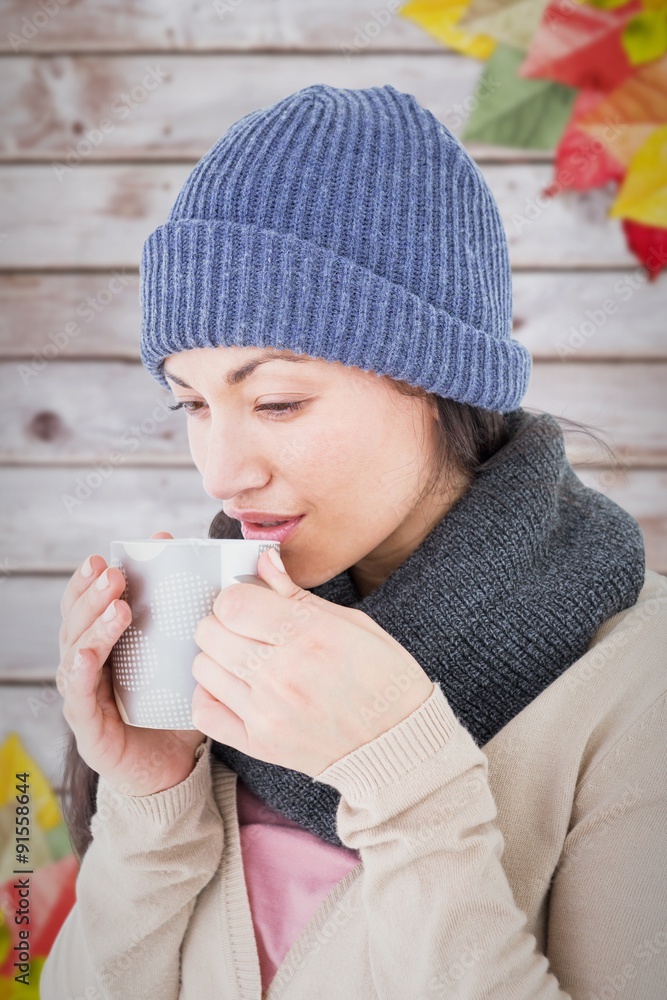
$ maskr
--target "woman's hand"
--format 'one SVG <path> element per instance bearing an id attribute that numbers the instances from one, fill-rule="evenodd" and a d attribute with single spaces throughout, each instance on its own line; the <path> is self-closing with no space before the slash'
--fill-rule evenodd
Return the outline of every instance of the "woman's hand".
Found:
<path id="1" fill-rule="evenodd" d="M 125 577 L 119 568 L 108 568 L 102 556 L 92 555 L 70 578 L 61 601 L 60 660 L 56 676 L 57 687 L 64 699 L 63 715 L 75 735 L 79 754 L 92 769 L 101 775 L 118 791 L 125 794 L 142 796 L 171 787 L 183 781 L 195 766 L 195 748 L 203 741 L 203 734 L 196 730 L 173 731 L 138 728 L 124 723 L 115 702 L 112 685 L 110 662 L 111 649 L 131 622 L 132 615 L 129 603 L 118 599 L 125 588 Z M 171 538 L 168 532 L 156 532 L 151 538 Z"/>
<path id="2" fill-rule="evenodd" d="M 298 587 L 286 574 L 275 567 L 266 550 L 259 556 L 258 571 L 268 587 L 242 583 L 223 589 L 216 598 L 212 614 L 199 621 L 194 637 L 201 650 L 193 662 L 193 674 L 198 683 L 193 696 L 193 720 L 202 732 L 251 756 L 314 776 L 334 762 L 396 725 L 422 704 L 431 694 L 435 686 L 415 659 L 365 613 L 328 602 Z"/>

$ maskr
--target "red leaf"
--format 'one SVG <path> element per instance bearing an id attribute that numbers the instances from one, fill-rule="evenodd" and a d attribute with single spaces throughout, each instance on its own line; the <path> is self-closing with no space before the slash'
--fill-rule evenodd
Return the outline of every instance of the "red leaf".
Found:
<path id="1" fill-rule="evenodd" d="M 545 78 L 574 87 L 607 90 L 617 87 L 635 71 L 620 40 L 627 21 L 643 9 L 641 0 L 634 0 L 617 9 L 600 9 L 587 5 L 576 7 L 557 0 L 546 7 L 526 58 L 519 68 L 519 75 L 531 78 Z"/>
<path id="2" fill-rule="evenodd" d="M 655 280 L 662 269 L 667 267 L 667 229 L 649 226 L 627 219 L 621 219 L 622 224 L 625 231 L 626 239 L 629 247 L 647 269 L 649 273 L 649 280 Z"/>
<path id="3" fill-rule="evenodd" d="M 578 122 L 606 97 L 603 92 L 595 90 L 583 90 L 578 95 L 573 106 L 572 114 L 557 146 L 555 157 L 555 176 L 551 186 L 547 190 L 547 194 L 557 194 L 561 189 L 566 188 L 580 191 L 602 186 L 611 181 L 620 183 L 625 175 L 626 167 L 613 157 L 606 146 L 602 141 L 579 128 Z"/>

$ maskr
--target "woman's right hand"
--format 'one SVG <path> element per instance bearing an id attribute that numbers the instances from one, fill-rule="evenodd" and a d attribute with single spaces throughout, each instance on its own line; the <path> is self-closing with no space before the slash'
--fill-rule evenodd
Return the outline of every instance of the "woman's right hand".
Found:
<path id="1" fill-rule="evenodd" d="M 194 768 L 196 747 L 206 738 L 199 730 L 163 730 L 134 727 L 123 722 L 114 699 L 110 662 L 111 649 L 131 622 L 132 614 L 128 603 L 119 599 L 125 588 L 125 577 L 119 568 L 109 567 L 100 555 L 92 555 L 70 578 L 61 601 L 60 660 L 56 676 L 57 687 L 64 699 L 63 714 L 75 736 L 79 754 L 89 766 L 123 794 L 142 796 L 169 788 L 183 781 Z M 156 532 L 150 538 L 172 538 L 168 532 Z"/>

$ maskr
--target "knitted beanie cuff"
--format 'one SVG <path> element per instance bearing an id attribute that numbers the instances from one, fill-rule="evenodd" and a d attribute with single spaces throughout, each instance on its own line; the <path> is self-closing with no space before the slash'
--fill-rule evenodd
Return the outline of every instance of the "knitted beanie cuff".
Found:
<path id="1" fill-rule="evenodd" d="M 155 229 L 145 242 L 142 255 L 140 292 L 142 309 L 141 359 L 150 374 L 169 389 L 161 370 L 165 357 L 187 349 L 219 346 L 274 347 L 342 363 L 417 385 L 437 395 L 504 413 L 517 409 L 530 381 L 532 362 L 529 350 L 504 331 L 502 340 L 474 327 L 359 264 L 294 235 L 234 222 L 190 219 L 169 222 Z"/>

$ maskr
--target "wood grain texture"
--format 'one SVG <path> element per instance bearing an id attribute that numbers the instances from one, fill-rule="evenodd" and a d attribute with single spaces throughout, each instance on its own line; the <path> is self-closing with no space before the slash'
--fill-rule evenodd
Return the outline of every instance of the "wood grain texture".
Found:
<path id="1" fill-rule="evenodd" d="M 167 531 L 176 537 L 208 537 L 208 525 L 222 504 L 204 494 L 199 474 L 195 468 L 149 468 L 118 465 L 108 478 L 88 476 L 93 470 L 78 467 L 46 468 L 31 466 L 16 468 L 0 467 L 0 563 L 5 571 L 54 572 L 70 573 L 90 554 L 98 552 L 107 559 L 108 542 L 113 539 L 149 537 L 155 531 Z M 74 498 L 74 502 L 63 502 L 63 495 Z"/>
<path id="2" fill-rule="evenodd" d="M 647 282 L 644 269 L 638 266 L 622 271 L 574 272 L 520 271 L 513 274 L 514 314 L 514 336 L 528 347 L 535 360 L 561 360 L 581 362 L 591 360 L 667 360 L 667 337 L 656 318 L 667 315 L 667 281 Z M 126 269 L 122 272 L 0 273 L 0 358 L 19 358 L 38 366 L 55 358 L 99 358 L 139 360 L 139 334 L 141 323 L 137 270 Z"/>
<path id="3" fill-rule="evenodd" d="M 121 268 L 138 266 L 144 241 L 152 230 L 164 222 L 192 167 L 188 164 L 140 164 L 133 166 L 90 163 L 71 168 L 71 173 L 59 178 L 49 165 L 0 166 L 5 238 L 0 244 L 0 267 L 26 270 L 56 266 L 60 269 Z M 620 225 L 610 225 L 607 214 L 612 198 L 611 192 L 600 189 L 580 195 L 570 192 L 546 200 L 540 195 L 552 178 L 549 164 L 524 164 L 510 167 L 487 163 L 482 170 L 497 200 L 507 235 L 513 268 L 636 268 L 638 263 L 625 244 Z"/>
<path id="4" fill-rule="evenodd" d="M 482 65 L 442 48 L 428 57 L 400 53 L 348 60 L 336 55 L 233 55 L 180 55 L 30 56 L 0 59 L 0 115 L 9 126 L 0 136 L 0 163 L 16 160 L 77 165 L 94 161 L 140 160 L 198 160 L 234 122 L 257 108 L 265 107 L 314 82 L 341 87 L 367 88 L 391 83 L 396 89 L 413 95 L 458 137 L 478 102 L 475 92 Z M 466 142 L 466 148 L 479 162 L 553 161 L 553 152 Z"/>
<path id="5" fill-rule="evenodd" d="M 108 358 L 139 360 L 139 335 L 141 323 L 138 274 L 135 269 L 115 272 L 46 274 L 37 272 L 17 273 L 0 273 L 0 358 L 21 358 L 37 367 L 55 358 Z"/>
<path id="6" fill-rule="evenodd" d="M 20 684 L 2 683 L 2 707 L 0 714 L 0 743 L 12 732 L 18 733 L 27 751 L 43 770 L 49 780 L 56 789 L 62 786 L 62 762 L 69 728 L 62 714 L 63 701 L 54 683 Z"/>
<path id="7" fill-rule="evenodd" d="M 257 108 L 267 107 L 294 92 L 315 82 L 341 87 L 367 88 L 391 83 L 396 89 L 411 93 L 457 135 L 469 116 L 464 105 L 474 91 L 481 67 L 478 61 L 463 59 L 443 49 L 427 59 L 401 54 L 359 59 L 351 65 L 339 56 L 238 55 L 84 56 L 23 57 L 0 60 L 0 113 L 10 127 L 0 135 L 0 158 L 77 164 L 99 160 L 145 159 L 161 161 L 199 159 L 235 121 Z M 517 149 L 505 152 L 514 159 L 523 158 Z M 489 154 L 497 159 L 501 154 L 489 148 Z"/>
<path id="8" fill-rule="evenodd" d="M 667 423 L 667 400 L 664 393 L 667 380 L 667 365 L 659 363 L 607 364 L 590 363 L 585 365 L 565 363 L 534 364 L 530 385 L 521 405 L 585 423 L 605 438 L 616 450 L 620 458 L 633 464 L 664 467 L 667 459 L 664 430 Z M 605 463 L 604 455 L 585 436 L 578 435 L 567 438 L 567 454 L 571 461 Z"/>
<path id="9" fill-rule="evenodd" d="M 395 50 L 417 52 L 440 52 L 443 46 L 412 21 L 395 13 L 402 5 L 381 0 L 340 0 L 333 6 L 308 0 L 221 0 L 203 3 L 187 0 L 174 4 L 165 4 L 157 0 L 138 0 L 101 7 L 97 0 L 61 1 L 55 16 L 34 18 L 38 7 L 28 8 L 23 0 L 5 0 L 0 38 L 0 51 L 43 52 L 67 50 L 71 52 L 167 51 L 245 51 L 256 49 L 302 52 L 340 51 L 343 45 L 353 46 L 359 51 Z M 20 36 L 14 40 L 9 33 Z M 22 19 L 27 15 L 28 25 Z"/>
<path id="10" fill-rule="evenodd" d="M 59 630 L 61 625 L 60 602 L 70 575 L 46 576 L 35 574 L 27 576 L 5 576 L 0 583 L 0 599 L 3 609 L 3 643 L 0 652 L 0 681 L 54 682 L 59 659 Z M 37 620 L 40 627 L 34 627 Z"/>
<path id="11" fill-rule="evenodd" d="M 644 268 L 636 265 L 621 272 L 538 273 L 518 272 L 513 273 L 513 290 L 514 336 L 530 350 L 535 361 L 557 359 L 561 362 L 667 360 L 667 338 L 658 317 L 667 314 L 667 281 L 648 282 Z"/>

